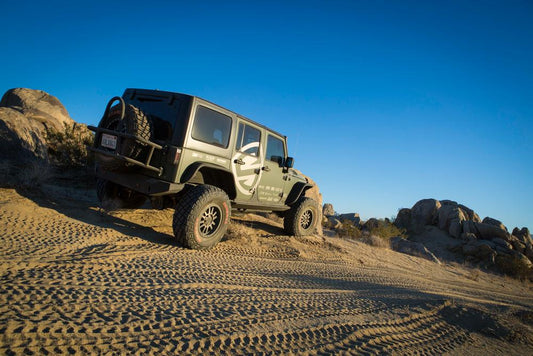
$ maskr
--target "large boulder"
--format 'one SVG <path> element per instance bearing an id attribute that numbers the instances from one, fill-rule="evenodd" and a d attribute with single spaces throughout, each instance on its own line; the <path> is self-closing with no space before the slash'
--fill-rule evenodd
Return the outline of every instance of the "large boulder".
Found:
<path id="1" fill-rule="evenodd" d="M 498 226 L 493 225 L 485 223 L 474 223 L 475 229 L 477 233 L 478 238 L 485 239 L 489 240 L 495 238 L 500 238 L 506 240 L 504 241 L 509 241 L 511 235 L 505 230 L 504 230 Z"/>
<path id="2" fill-rule="evenodd" d="M 533 245 L 533 241 L 531 237 L 530 233 L 527 227 L 523 227 L 522 229 L 517 229 L 519 228 L 515 227 L 512 232 L 512 235 L 517 237 L 520 241 L 526 245 Z"/>
<path id="3" fill-rule="evenodd" d="M 463 245 L 462 249 L 462 253 L 466 256 L 472 256 L 480 260 L 485 261 L 491 264 L 495 264 L 495 259 L 497 255 L 496 249 L 496 245 L 490 241 L 478 240 L 473 240 Z"/>
<path id="4" fill-rule="evenodd" d="M 323 206 L 323 212 L 322 210 L 323 215 L 327 217 L 336 215 L 332 204 L 328 203 L 325 203 Z"/>
<path id="5" fill-rule="evenodd" d="M 438 211 L 438 227 L 442 230 L 448 231 L 450 235 L 455 238 L 460 238 L 463 231 L 463 222 L 468 220 L 468 215 L 461 209 L 457 203 L 449 201 L 441 201 L 442 206 Z"/>
<path id="6" fill-rule="evenodd" d="M 57 98 L 42 91 L 22 88 L 7 90 L 0 101 L 0 144 L 3 148 L 0 154 L 0 159 L 10 162 L 10 166 L 24 166 L 28 161 L 37 159 L 37 161 L 48 162 L 48 150 L 46 138 L 48 131 L 58 131 L 63 132 L 66 126 L 71 126 L 75 124 L 65 108 Z"/>
<path id="7" fill-rule="evenodd" d="M 5 93 L 0 101 L 0 107 L 7 107 L 19 112 L 29 119 L 40 123 L 47 128 L 52 128 L 58 131 L 62 131 L 65 125 L 72 125 L 74 122 L 70 117 L 67 111 L 60 101 L 55 97 L 41 90 L 35 90 L 24 88 L 17 88 L 9 90 Z"/>
<path id="8" fill-rule="evenodd" d="M 360 226 L 361 222 L 361 221 L 360 217 L 358 213 L 347 213 L 345 214 L 340 214 L 339 217 L 338 217 L 340 221 L 344 221 L 346 220 L 351 221 L 354 225 L 355 226 Z"/>
<path id="9" fill-rule="evenodd" d="M 400 209 L 394 221 L 394 225 L 399 228 L 402 229 L 408 230 L 410 228 L 411 222 L 411 209 L 407 208 L 403 208 L 401 209 Z"/>
<path id="10" fill-rule="evenodd" d="M 429 225 L 434 225 L 438 220 L 438 211 L 441 206 L 441 204 L 438 200 L 434 199 L 424 199 L 419 201 L 412 207 L 411 212 L 411 227 L 414 232 L 419 233 L 423 231 L 424 226 Z"/>
<path id="11" fill-rule="evenodd" d="M 438 258 L 421 243 L 412 241 L 406 240 L 400 237 L 394 237 L 390 239 L 392 249 L 396 251 L 414 256 L 421 257 L 434 262 L 440 264 L 440 262 Z"/>
<path id="12" fill-rule="evenodd" d="M 458 207 L 462 210 L 466 217 L 466 219 L 472 221 L 477 222 L 481 222 L 481 220 L 478 214 L 476 213 L 471 209 L 462 204 L 458 204 Z"/>
<path id="13" fill-rule="evenodd" d="M 501 229 L 502 230 L 508 231 L 504 224 L 500 221 L 496 219 L 489 217 L 485 217 L 482 222 L 482 223 L 492 225 L 497 227 Z"/>
<path id="14" fill-rule="evenodd" d="M 23 163 L 36 158 L 46 161 L 48 157 L 47 152 L 47 148 L 42 124 L 34 120 L 28 118 L 19 112 L 13 109 L 4 107 L 0 107 L 0 144 L 3 148 L 0 151 L 0 159 L 3 161 L 11 161 L 17 164 L 23 164 Z"/>

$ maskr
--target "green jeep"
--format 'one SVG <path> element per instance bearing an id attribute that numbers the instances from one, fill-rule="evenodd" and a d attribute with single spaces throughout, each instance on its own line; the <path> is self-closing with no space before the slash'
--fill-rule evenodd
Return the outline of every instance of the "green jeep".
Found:
<path id="1" fill-rule="evenodd" d="M 305 178 L 293 169 L 294 159 L 287 154 L 286 137 L 238 114 L 195 96 L 155 90 L 127 89 L 121 97 L 115 97 L 110 100 L 98 127 L 88 126 L 95 134 L 94 146 L 89 148 L 96 154 L 97 195 L 100 201 L 116 208 L 139 208 L 149 198 L 153 207 L 159 209 L 174 207 L 173 229 L 175 237 L 185 246 L 196 249 L 207 249 L 219 242 L 226 232 L 232 210 L 245 211 L 271 211 L 284 218 L 284 228 L 287 234 L 299 236 L 314 233 L 318 218 L 318 203 L 303 195 L 311 186 Z"/>

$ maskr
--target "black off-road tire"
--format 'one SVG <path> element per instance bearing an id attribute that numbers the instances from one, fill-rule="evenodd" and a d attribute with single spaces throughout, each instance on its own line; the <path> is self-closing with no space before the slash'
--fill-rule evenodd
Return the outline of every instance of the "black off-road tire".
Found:
<path id="1" fill-rule="evenodd" d="M 118 209 L 136 209 L 141 207 L 146 202 L 146 197 L 112 182 L 102 179 L 97 179 L 97 187 L 96 191 L 98 199 L 104 207 L 109 210 Z"/>
<path id="2" fill-rule="evenodd" d="M 126 104 L 124 119 L 120 120 L 121 112 L 121 105 L 117 105 L 111 108 L 108 115 L 100 121 L 99 127 L 108 129 L 137 136 L 147 140 L 151 139 L 153 132 L 153 126 L 150 119 L 138 108 L 130 104 Z M 125 156 L 135 159 L 140 158 L 146 145 L 129 138 L 123 138 L 119 147 L 116 148 L 116 152 Z M 107 170 L 116 171 L 123 170 L 132 166 L 132 165 L 105 155 L 97 155 L 98 164 L 103 168 Z M 106 149 L 100 146 L 99 149 Z M 100 136 L 96 139 L 101 140 Z"/>
<path id="3" fill-rule="evenodd" d="M 318 221 L 318 208 L 317 204 L 313 199 L 305 197 L 301 197 L 296 203 L 292 205 L 290 210 L 287 211 L 284 220 L 284 229 L 287 234 L 295 236 L 299 236 L 312 235 L 315 231 L 316 225 Z"/>
<path id="4" fill-rule="evenodd" d="M 209 249 L 216 245 L 223 237 L 227 229 L 230 219 L 231 211 L 231 207 L 229 199 L 226 193 L 222 190 L 214 186 L 208 185 L 200 185 L 186 190 L 177 203 L 175 209 L 173 220 L 173 228 L 174 234 L 179 243 L 188 248 L 202 250 Z"/>

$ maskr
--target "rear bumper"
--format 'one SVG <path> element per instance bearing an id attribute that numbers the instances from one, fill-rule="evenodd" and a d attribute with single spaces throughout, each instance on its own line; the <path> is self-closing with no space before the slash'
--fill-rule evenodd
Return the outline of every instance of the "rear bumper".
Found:
<path id="1" fill-rule="evenodd" d="M 102 169 L 97 166 L 96 169 L 96 176 L 100 178 L 108 180 L 147 196 L 151 196 L 154 197 L 175 194 L 181 191 L 185 186 L 185 184 L 174 183 L 136 173 L 129 172 L 127 173 L 113 172 Z"/>

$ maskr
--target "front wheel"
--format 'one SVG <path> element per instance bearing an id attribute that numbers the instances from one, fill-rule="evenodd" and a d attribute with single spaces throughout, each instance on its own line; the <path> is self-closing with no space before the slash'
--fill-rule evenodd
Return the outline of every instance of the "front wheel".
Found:
<path id="1" fill-rule="evenodd" d="M 302 197 L 286 213 L 284 220 L 284 229 L 287 234 L 297 236 L 302 236 L 314 234 L 318 218 L 318 210 L 317 203 L 312 199 L 306 197 Z"/>
<path id="2" fill-rule="evenodd" d="M 211 248 L 219 242 L 226 232 L 230 217 L 230 203 L 227 194 L 222 190 L 214 186 L 208 185 L 201 185 L 189 189 L 185 192 L 176 205 L 173 221 L 173 227 L 175 238 L 186 247 L 194 249 L 207 249 Z"/>

